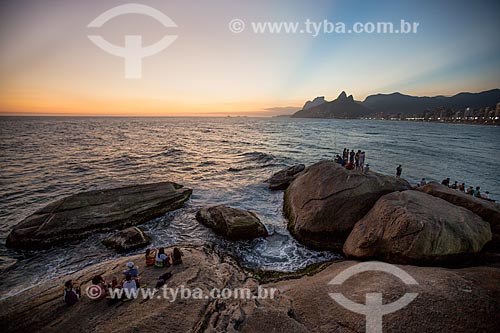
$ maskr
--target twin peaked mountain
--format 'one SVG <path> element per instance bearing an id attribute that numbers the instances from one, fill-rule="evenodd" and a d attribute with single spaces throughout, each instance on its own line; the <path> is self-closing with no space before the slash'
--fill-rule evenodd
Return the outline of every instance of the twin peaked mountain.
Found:
<path id="1" fill-rule="evenodd" d="M 469 107 L 473 108 L 494 107 L 500 102 L 500 89 L 495 89 L 478 93 L 460 93 L 451 97 L 440 96 L 430 97 L 421 97 L 405 95 L 400 93 L 384 94 L 380 94 L 368 96 L 363 102 L 355 101 L 352 95 L 347 95 L 344 91 L 333 101 L 326 101 L 323 96 L 318 97 L 311 101 L 307 101 L 301 110 L 291 116 L 295 118 L 328 118 L 353 119 L 383 114 L 384 115 L 394 115 L 400 113 L 404 115 L 421 115 L 424 111 L 434 109 L 439 107 L 450 108 L 456 110 L 461 110 Z"/>

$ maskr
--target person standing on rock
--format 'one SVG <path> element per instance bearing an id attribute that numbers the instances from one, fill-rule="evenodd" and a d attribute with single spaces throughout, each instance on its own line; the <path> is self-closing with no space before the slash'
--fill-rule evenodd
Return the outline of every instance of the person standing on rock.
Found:
<path id="1" fill-rule="evenodd" d="M 349 161 L 350 163 L 354 164 L 354 160 L 355 154 L 354 150 L 351 150 L 350 154 L 348 155 L 350 156 Z"/>
<path id="2" fill-rule="evenodd" d="M 342 158 L 344 160 L 348 157 L 347 148 L 344 148 Z"/>
<path id="3" fill-rule="evenodd" d="M 402 165 L 399 165 L 396 169 L 396 177 L 400 178 L 402 173 Z"/>
<path id="4" fill-rule="evenodd" d="M 365 160 L 365 153 L 363 150 L 360 154 L 360 156 L 359 160 L 361 173 L 363 173 Z"/>

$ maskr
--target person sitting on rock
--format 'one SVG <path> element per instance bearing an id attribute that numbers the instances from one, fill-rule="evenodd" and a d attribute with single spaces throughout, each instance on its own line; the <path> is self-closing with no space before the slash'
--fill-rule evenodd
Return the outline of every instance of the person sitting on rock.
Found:
<path id="1" fill-rule="evenodd" d="M 350 162 L 344 167 L 348 170 L 353 170 L 355 168 L 353 163 L 351 162 Z"/>
<path id="2" fill-rule="evenodd" d="M 172 274 L 171 272 L 166 272 L 166 273 L 160 276 L 156 284 L 155 288 L 158 289 L 165 285 L 166 281 L 171 278 Z"/>
<path id="3" fill-rule="evenodd" d="M 72 281 L 73 280 L 69 280 L 65 282 L 64 296 L 64 300 L 66 304 L 66 305 L 70 306 L 76 304 L 81 296 L 81 292 L 79 287 L 74 285 Z"/>
<path id="4" fill-rule="evenodd" d="M 449 187 L 450 178 L 445 178 L 441 183 L 441 184 Z"/>
<path id="5" fill-rule="evenodd" d="M 475 197 L 480 198 L 481 198 L 480 188 L 478 185 L 475 190 L 474 190 L 472 195 Z"/>
<path id="6" fill-rule="evenodd" d="M 364 169 L 364 173 L 366 176 L 369 172 L 370 168 L 369 169 L 369 164 L 366 164 L 366 167 Z"/>
<path id="7" fill-rule="evenodd" d="M 462 192 L 465 192 L 465 183 L 461 183 L 458 187 L 458 190 Z"/>
<path id="8" fill-rule="evenodd" d="M 123 282 L 122 287 L 124 291 L 128 291 L 122 294 L 123 295 L 123 299 L 124 301 L 132 299 L 129 297 L 127 297 L 127 292 L 128 292 L 130 297 L 133 294 L 130 294 L 136 292 L 136 291 L 138 287 L 136 282 L 137 281 L 132 278 L 131 274 L 127 274 L 125 275 L 125 279 Z"/>
<path id="9" fill-rule="evenodd" d="M 105 281 L 101 275 L 97 275 L 93 277 L 91 281 L 93 285 L 99 287 L 100 292 L 96 292 L 92 293 L 97 296 L 92 299 L 95 300 L 100 300 L 106 297 L 107 293 L 107 287 L 108 287 Z"/>
<path id="10" fill-rule="evenodd" d="M 133 264 L 135 263 L 131 261 L 129 262 L 128 262 L 126 266 L 129 268 L 122 273 L 125 275 L 130 274 L 135 281 L 136 281 L 137 287 L 139 287 L 139 267 L 137 267 Z"/>
<path id="11" fill-rule="evenodd" d="M 159 248 L 155 258 L 155 267 L 161 268 L 170 266 L 170 258 L 165 253 L 165 251 L 163 247 Z"/>
<path id="12" fill-rule="evenodd" d="M 156 250 L 152 250 L 148 248 L 146 251 L 145 256 L 145 262 L 146 266 L 153 266 L 155 263 L 156 254 Z"/>
<path id="13" fill-rule="evenodd" d="M 469 186 L 468 190 L 467 190 L 466 194 L 473 195 L 474 193 L 474 191 L 473 186 Z"/>
<path id="14" fill-rule="evenodd" d="M 172 261 L 173 265 L 177 265 L 182 264 L 182 258 L 183 254 L 181 250 L 179 248 L 175 247 L 173 250 L 172 255 Z"/>

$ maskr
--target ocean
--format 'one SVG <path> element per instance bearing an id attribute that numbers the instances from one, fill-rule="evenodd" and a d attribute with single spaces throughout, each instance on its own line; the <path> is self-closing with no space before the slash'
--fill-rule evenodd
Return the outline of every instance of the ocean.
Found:
<path id="1" fill-rule="evenodd" d="M 0 267 L 16 260 L 16 266 L 2 273 L 0 297 L 6 297 L 60 274 L 72 272 L 96 262 L 120 256 L 99 243 L 110 234 L 96 234 L 83 241 L 43 251 L 12 250 L 5 247 L 5 239 L 14 225 L 38 209 L 55 200 L 77 192 L 144 182 L 173 181 L 193 189 L 192 199 L 182 208 L 142 225 L 153 238 L 153 246 L 177 244 L 210 244 L 237 257 L 245 267 L 293 272 L 310 264 L 341 257 L 339 253 L 311 250 L 297 243 L 286 230 L 286 221 L 282 216 L 283 192 L 270 192 L 264 181 L 276 171 L 298 163 L 311 164 L 322 159 L 332 159 L 345 148 L 364 150 L 372 171 L 395 175 L 396 165 L 403 164 L 403 177 L 415 186 L 422 177 L 439 182 L 446 177 L 490 192 L 490 198 L 500 200 L 500 127 L 454 124 L 387 121 L 228 117 L 224 118 L 164 118 L 0 117 Z M 200 207 L 221 204 L 255 211 L 272 234 L 267 238 L 240 242 L 227 242 L 196 221 L 193 216 Z"/>

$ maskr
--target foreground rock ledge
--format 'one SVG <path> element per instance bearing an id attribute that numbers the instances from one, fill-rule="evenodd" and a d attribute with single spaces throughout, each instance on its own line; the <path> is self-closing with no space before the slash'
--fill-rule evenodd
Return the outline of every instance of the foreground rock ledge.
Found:
<path id="1" fill-rule="evenodd" d="M 252 239 L 260 237 L 266 237 L 268 234 L 266 227 L 261 222 L 254 212 L 219 205 L 208 208 L 203 208 L 198 211 L 196 215 L 196 219 L 203 224 L 213 229 L 217 233 L 222 235 L 229 240 L 241 240 Z"/>
<path id="2" fill-rule="evenodd" d="M 313 248 L 337 250 L 341 250 L 344 242 L 357 221 L 361 219 L 372 207 L 381 196 L 396 191 L 410 190 L 410 185 L 403 179 L 371 172 L 367 176 L 352 170 L 348 170 L 333 161 L 322 161 L 306 168 L 291 184 L 286 191 L 284 197 L 284 214 L 289 220 L 288 229 L 299 241 Z"/>
<path id="3" fill-rule="evenodd" d="M 500 295 L 500 269 L 493 267 L 479 267 L 460 269 L 448 269 L 432 267 L 400 266 L 418 282 L 417 286 L 409 287 L 393 276 L 379 272 L 365 272 L 352 277 L 339 286 L 327 285 L 331 280 L 344 270 L 359 263 L 353 261 L 335 262 L 315 275 L 261 285 L 262 288 L 278 288 L 275 299 L 218 299 L 191 299 L 171 301 L 163 299 L 135 300 L 109 307 L 105 300 L 93 301 L 84 296 L 77 304 L 67 308 L 62 299 L 62 285 L 68 278 L 82 283 L 82 291 L 88 286 L 93 275 L 101 273 L 107 281 L 113 276 L 120 277 L 125 264 L 129 261 L 140 263 L 144 256 L 130 256 L 97 264 L 68 276 L 58 278 L 25 291 L 16 296 L 0 301 L 0 320 L 6 332 L 358 332 L 365 332 L 365 317 L 347 310 L 332 300 L 328 293 L 340 292 L 355 302 L 364 304 L 366 292 L 384 293 L 384 302 L 392 303 L 408 292 L 419 293 L 418 297 L 403 309 L 383 316 L 383 332 L 498 332 L 500 321 L 498 314 Z M 182 247 L 184 256 L 182 265 L 161 269 L 150 267 L 141 270 L 141 281 L 149 286 L 154 285 L 158 276 L 170 270 L 173 274 L 166 287 L 201 288 L 204 292 L 214 288 L 249 288 L 255 296 L 260 282 L 239 267 L 232 258 L 221 256 L 204 247 Z"/>
<path id="4" fill-rule="evenodd" d="M 117 188 L 89 191 L 72 195 L 54 202 L 37 211 L 14 227 L 7 239 L 7 246 L 34 249 L 45 248 L 71 240 L 80 239 L 96 232 L 122 228 L 139 224 L 163 215 L 167 212 L 182 207 L 185 201 L 191 196 L 192 190 L 172 182 L 162 182 L 149 184 L 135 185 Z"/>

